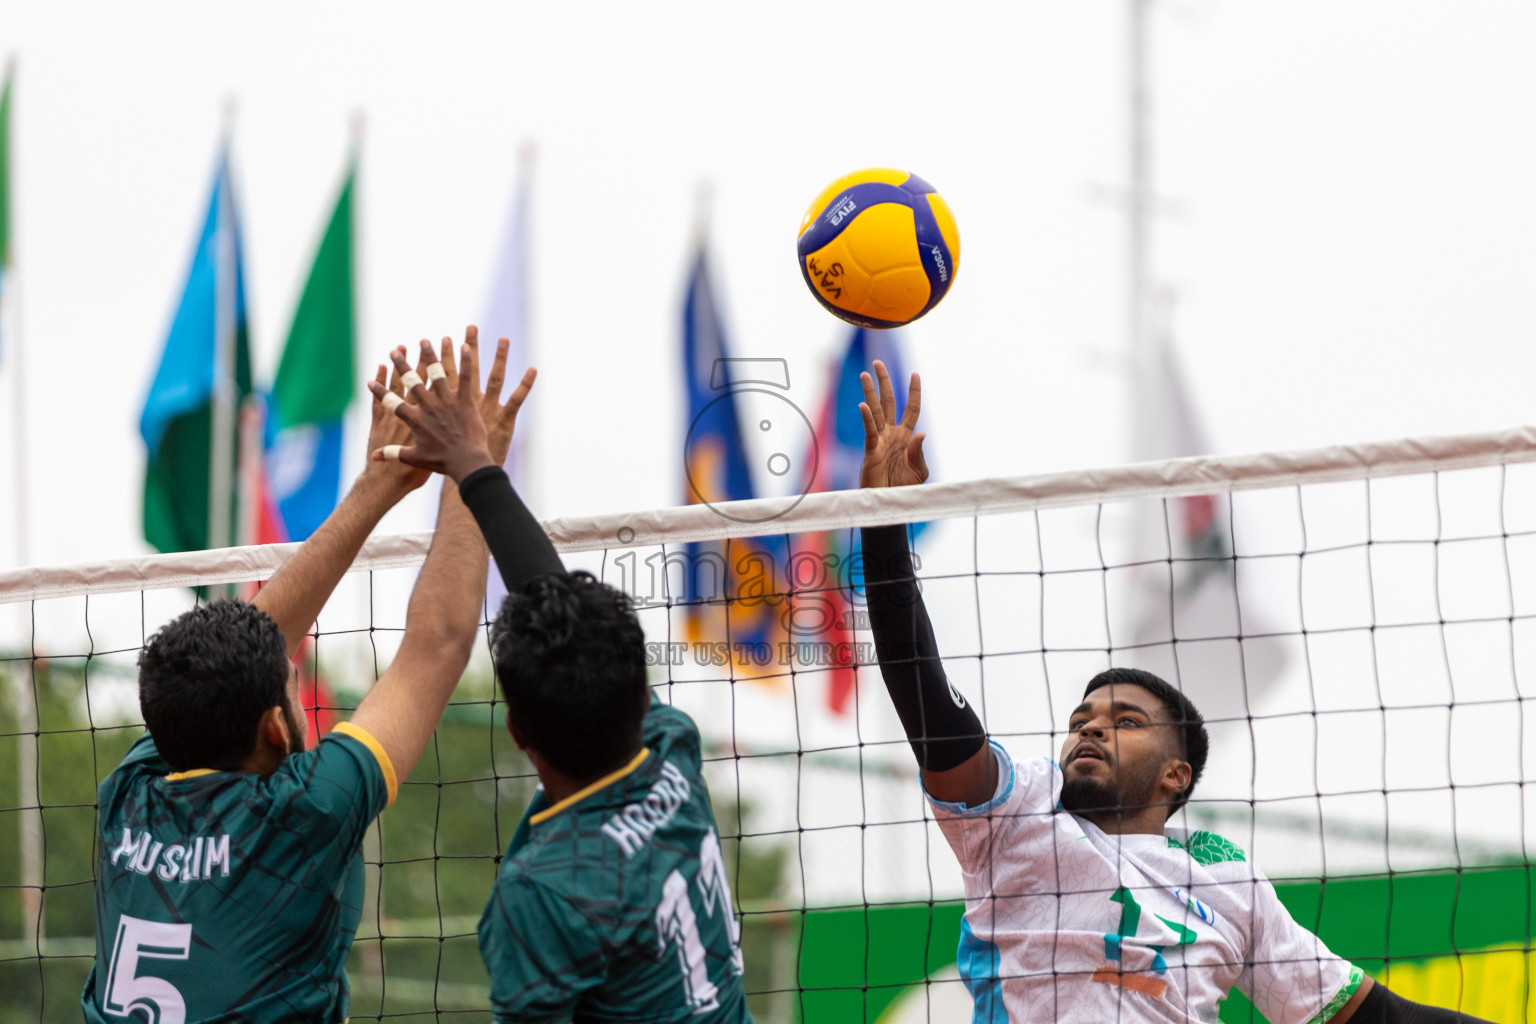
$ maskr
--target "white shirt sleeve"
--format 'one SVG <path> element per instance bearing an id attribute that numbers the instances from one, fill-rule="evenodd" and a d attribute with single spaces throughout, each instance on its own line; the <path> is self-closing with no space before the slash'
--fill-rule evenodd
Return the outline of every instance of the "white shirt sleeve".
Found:
<path id="1" fill-rule="evenodd" d="M 1251 896 L 1250 937 L 1243 970 L 1237 985 L 1272 1024 L 1325 1024 L 1349 1001 L 1363 980 L 1363 970 L 1333 954 L 1316 935 L 1296 923 L 1277 896 L 1271 883 L 1255 865 L 1245 862 L 1232 865 L 1243 869 L 1244 878 L 1226 883 L 1234 888 L 1246 887 Z"/>
<path id="2" fill-rule="evenodd" d="M 1053 813 L 1062 787 L 1062 774 L 1049 758 L 1036 758 L 1017 764 L 1002 746 L 989 740 L 998 768 L 998 786 L 991 799 L 982 804 L 970 806 L 957 802 L 940 801 L 925 792 L 940 829 L 966 873 L 988 872 L 992 848 L 995 843 Z"/>

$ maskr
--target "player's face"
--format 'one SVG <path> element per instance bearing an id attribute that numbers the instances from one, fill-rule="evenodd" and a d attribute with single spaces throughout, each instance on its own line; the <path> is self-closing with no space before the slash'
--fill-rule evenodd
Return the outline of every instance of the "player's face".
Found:
<path id="1" fill-rule="evenodd" d="M 1065 777 L 1060 802 L 1066 810 L 1081 813 L 1146 807 L 1154 801 L 1157 784 L 1169 759 L 1176 756 L 1177 745 L 1163 705 L 1150 691 L 1135 685 L 1107 685 L 1093 692 L 1071 713 L 1060 762 Z"/>

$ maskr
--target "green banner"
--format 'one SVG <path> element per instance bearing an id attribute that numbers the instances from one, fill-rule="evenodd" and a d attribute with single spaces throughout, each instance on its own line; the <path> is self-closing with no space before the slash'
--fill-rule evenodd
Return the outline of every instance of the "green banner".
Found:
<path id="1" fill-rule="evenodd" d="M 1298 922 L 1317 933 L 1333 951 L 1349 959 L 1407 999 L 1461 1011 L 1498 1024 L 1524 1022 L 1536 1009 L 1530 998 L 1533 873 L 1528 864 L 1276 883 L 1277 895 Z M 900 1017 L 906 1000 L 932 1001 L 925 980 L 953 976 L 963 904 L 956 902 L 810 911 L 801 918 L 798 1019 L 806 1024 L 858 1021 L 882 1024 Z M 1236 990 L 1223 1005 L 1220 1019 L 1227 1024 L 1264 1020 Z"/>

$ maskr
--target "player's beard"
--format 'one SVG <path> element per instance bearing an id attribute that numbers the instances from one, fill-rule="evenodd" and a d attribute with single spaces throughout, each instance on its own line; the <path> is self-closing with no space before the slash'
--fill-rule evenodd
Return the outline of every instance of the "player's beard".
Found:
<path id="1" fill-rule="evenodd" d="M 1121 764 L 1111 764 L 1108 779 L 1070 772 L 1066 774 L 1060 796 L 1060 804 L 1067 811 L 1080 815 L 1138 811 L 1150 803 L 1157 779 L 1156 766 L 1148 764 L 1139 771 Z"/>

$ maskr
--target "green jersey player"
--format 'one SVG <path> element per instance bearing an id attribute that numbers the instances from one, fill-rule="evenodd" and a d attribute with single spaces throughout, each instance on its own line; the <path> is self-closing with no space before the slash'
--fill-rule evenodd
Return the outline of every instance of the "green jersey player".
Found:
<path id="1" fill-rule="evenodd" d="M 452 489 L 445 493 L 434 540 L 413 592 L 399 654 L 351 717 L 308 751 L 291 656 L 370 531 L 389 508 L 428 476 L 399 464 L 370 463 L 339 507 L 251 602 L 219 601 L 187 612 L 162 628 L 147 644 L 140 658 L 140 702 L 148 732 L 100 786 L 96 957 L 82 995 L 85 1019 L 96 1024 L 145 1019 L 171 1024 L 199 1021 L 345 1021 L 349 1011 L 344 964 L 361 915 L 363 887 L 362 837 L 423 752 L 470 655 L 482 599 L 487 555 L 473 520 Z M 496 449 L 505 453 L 516 413 L 533 379 L 529 374 L 503 407 L 499 401 L 504 347 L 481 399 L 472 356 L 465 365 L 465 394 L 477 403 Z M 403 391 L 401 370 L 388 389 L 380 367 L 370 446 L 407 440 L 402 421 L 387 412 Z M 423 345 L 423 373 L 438 376 L 429 345 Z M 442 375 L 457 380 L 451 350 L 445 346 Z"/>
<path id="2" fill-rule="evenodd" d="M 492 1007 L 497 1021 L 545 1024 L 642 1021 L 736 1024 L 747 1021 L 737 923 L 701 764 L 699 733 L 688 716 L 653 699 L 646 681 L 643 633 L 626 595 L 583 572 L 567 573 L 544 532 L 516 495 L 479 431 L 479 419 L 445 392 L 394 410 L 412 426 L 415 445 L 397 453 L 402 460 L 451 475 L 484 534 L 510 594 L 493 625 L 493 660 L 508 706 L 508 729 L 537 769 L 541 785 L 510 843 L 478 930 L 490 978 Z"/>

